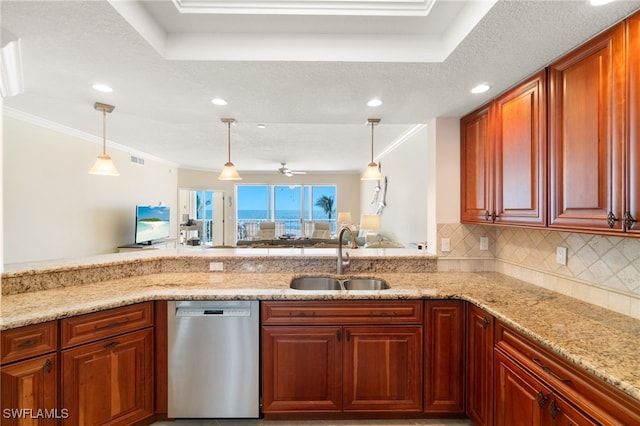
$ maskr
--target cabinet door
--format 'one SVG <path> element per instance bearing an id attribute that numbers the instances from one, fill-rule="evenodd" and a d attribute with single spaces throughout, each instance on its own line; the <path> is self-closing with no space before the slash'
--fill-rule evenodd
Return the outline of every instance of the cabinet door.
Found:
<path id="1" fill-rule="evenodd" d="M 435 413 L 464 413 L 464 370 L 463 366 L 464 316 L 464 306 L 462 301 L 425 301 L 425 345 L 424 349 L 425 365 L 424 383 L 425 397 L 424 412 Z"/>
<path id="2" fill-rule="evenodd" d="M 344 327 L 344 391 L 344 411 L 422 411 L 422 326 L 414 326 L 380 326 Z"/>
<path id="3" fill-rule="evenodd" d="M 495 223 L 525 224 L 532 226 L 546 226 L 547 151 L 546 96 L 546 71 L 542 71 L 495 100 L 495 124 L 493 128 L 495 153 L 493 164 L 495 168 Z"/>
<path id="4" fill-rule="evenodd" d="M 495 382 L 495 404 L 494 417 L 496 426 L 528 426 L 551 425 L 551 418 L 548 408 L 551 391 L 539 381 L 529 374 L 499 351 L 496 351 L 494 358 L 496 375 Z"/>
<path id="5" fill-rule="evenodd" d="M 583 413 L 581 412 L 570 403 L 561 397 L 554 395 L 551 399 L 548 406 L 548 410 L 551 417 L 553 426 L 596 426 L 602 424 L 595 421 Z"/>
<path id="6" fill-rule="evenodd" d="M 298 411 L 340 411 L 342 407 L 342 328 L 338 326 L 264 326 L 262 330 L 262 385 L 263 413 L 270 413 Z"/>
<path id="7" fill-rule="evenodd" d="M 69 418 L 63 421 L 65 425 L 75 425 L 82 426 L 107 424 L 112 425 L 127 425 L 153 414 L 153 375 L 152 363 L 153 345 L 152 329 L 151 328 L 62 351 L 62 406 L 69 409 Z"/>
<path id="8" fill-rule="evenodd" d="M 627 20 L 627 28 L 628 82 L 628 123 L 629 127 L 626 169 L 627 195 L 627 205 L 625 210 L 626 226 L 627 232 L 640 234 L 640 13 L 636 13 Z"/>
<path id="9" fill-rule="evenodd" d="M 3 425 L 54 425 L 58 422 L 57 418 L 62 418 L 66 412 L 57 408 L 57 387 L 56 372 L 57 368 L 56 355 L 52 354 L 4 366 L 0 369 L 1 375 L 1 412 Z"/>
<path id="10" fill-rule="evenodd" d="M 476 426 L 493 426 L 493 336 L 494 324 L 493 317 L 474 305 L 467 304 L 466 371 L 466 413 Z"/>
<path id="11" fill-rule="evenodd" d="M 595 38 L 565 57 L 550 65 L 549 116 L 551 200 L 549 226 L 554 227 L 622 231 L 622 149 L 624 138 L 624 76 L 625 72 L 624 49 L 624 25 L 618 25 Z"/>
<path id="12" fill-rule="evenodd" d="M 493 179 L 491 173 L 491 141 L 489 135 L 490 129 L 489 114 L 490 106 L 486 105 L 461 119 L 461 215 L 461 222 L 476 222 L 483 223 L 492 222 L 493 205 L 491 200 L 493 196 L 492 191 Z"/>

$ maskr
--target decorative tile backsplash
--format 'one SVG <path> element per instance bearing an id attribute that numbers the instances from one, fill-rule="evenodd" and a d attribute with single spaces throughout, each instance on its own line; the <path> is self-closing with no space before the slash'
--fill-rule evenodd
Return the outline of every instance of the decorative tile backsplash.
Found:
<path id="1" fill-rule="evenodd" d="M 604 236 L 543 230 L 475 225 L 455 224 L 438 224 L 438 241 L 439 271 L 479 271 L 494 270 L 615 311 L 640 319 L 640 239 Z M 559 246 L 568 248 L 567 266 L 556 263 L 556 250 Z M 441 238 L 449 238 L 450 251 L 442 253 Z M 488 250 L 480 250 L 480 237 L 487 237 L 489 244 Z"/>

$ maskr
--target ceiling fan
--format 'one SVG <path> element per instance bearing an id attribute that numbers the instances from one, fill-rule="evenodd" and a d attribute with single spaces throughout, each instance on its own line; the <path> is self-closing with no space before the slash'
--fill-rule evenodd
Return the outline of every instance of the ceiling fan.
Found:
<path id="1" fill-rule="evenodd" d="M 277 170 L 284 176 L 290 177 L 296 174 L 306 174 L 306 172 L 302 171 L 294 171 L 286 167 L 286 163 L 281 163 L 282 167 Z"/>

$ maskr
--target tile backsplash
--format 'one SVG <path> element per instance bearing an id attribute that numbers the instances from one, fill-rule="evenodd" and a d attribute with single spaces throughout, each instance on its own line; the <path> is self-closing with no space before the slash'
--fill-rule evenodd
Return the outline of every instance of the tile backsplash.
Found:
<path id="1" fill-rule="evenodd" d="M 544 230 L 461 224 L 438 224 L 438 270 L 443 271 L 497 271 L 552 290 L 640 319 L 640 239 L 604 236 Z M 567 247 L 567 265 L 556 263 L 556 247 Z M 442 253 L 441 238 L 449 238 L 450 251 Z M 489 250 L 480 250 L 480 237 L 487 237 Z"/>

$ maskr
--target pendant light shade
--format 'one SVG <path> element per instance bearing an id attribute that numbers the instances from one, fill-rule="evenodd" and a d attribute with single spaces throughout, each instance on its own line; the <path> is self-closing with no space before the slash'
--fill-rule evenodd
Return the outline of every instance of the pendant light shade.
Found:
<path id="1" fill-rule="evenodd" d="M 361 180 L 379 180 L 383 178 L 378 166 L 374 161 L 374 126 L 380 122 L 380 119 L 375 118 L 371 118 L 367 120 L 371 126 L 371 161 L 368 166 L 364 174 L 362 175 Z"/>
<path id="2" fill-rule="evenodd" d="M 237 171 L 234 165 L 231 161 L 230 148 L 230 130 L 231 124 L 235 124 L 236 120 L 232 118 L 222 118 L 221 121 L 227 124 L 228 130 L 228 160 L 225 164 L 223 169 L 218 178 L 220 180 L 241 180 L 242 178 Z"/>
<path id="3" fill-rule="evenodd" d="M 97 159 L 93 166 L 88 173 L 94 175 L 115 176 L 119 176 L 119 173 L 114 164 L 110 156 L 106 154 L 106 114 L 112 112 L 115 107 L 110 105 L 97 102 L 93 105 L 95 109 L 103 112 L 103 148 L 102 153 Z"/>

